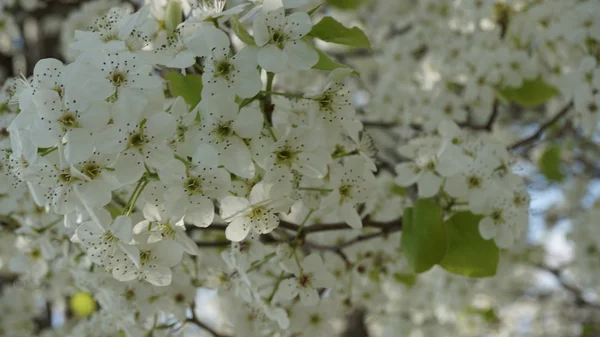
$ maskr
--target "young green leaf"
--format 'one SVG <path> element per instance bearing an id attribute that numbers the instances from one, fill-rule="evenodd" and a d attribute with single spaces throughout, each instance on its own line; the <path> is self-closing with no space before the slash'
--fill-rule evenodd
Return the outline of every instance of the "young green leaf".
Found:
<path id="1" fill-rule="evenodd" d="M 232 17 L 231 22 L 232 28 L 234 32 L 241 41 L 248 45 L 255 45 L 255 43 L 254 39 L 246 29 L 239 21 L 239 17 L 236 15 Z"/>
<path id="2" fill-rule="evenodd" d="M 335 43 L 355 47 L 366 48 L 371 49 L 371 45 L 369 39 L 361 29 L 357 27 L 349 28 L 346 27 L 331 17 L 325 17 L 315 25 L 313 27 L 309 35 L 327 42 Z"/>
<path id="3" fill-rule="evenodd" d="M 181 96 L 185 101 L 188 104 L 193 108 L 200 102 L 202 89 L 203 87 L 202 76 L 198 74 L 193 74 L 183 75 L 177 71 L 170 71 L 167 76 L 167 79 L 170 91 L 173 96 Z"/>
<path id="4" fill-rule="evenodd" d="M 486 323 L 491 324 L 496 324 L 500 323 L 500 319 L 497 314 L 495 309 L 493 307 L 485 309 L 483 309 L 472 307 L 468 307 L 466 311 L 469 314 L 477 315 L 481 317 Z"/>
<path id="5" fill-rule="evenodd" d="M 327 0 L 326 2 L 330 5 L 337 8 L 347 10 L 351 10 L 356 9 L 366 2 L 366 0 Z"/>
<path id="6" fill-rule="evenodd" d="M 411 288 L 416 282 L 417 276 L 416 274 L 404 273 L 394 273 L 393 276 L 396 281 L 403 284 L 409 288 Z"/>
<path id="7" fill-rule="evenodd" d="M 307 13 L 309 16 L 316 12 L 319 9 L 325 4 L 323 3 L 321 3 L 319 4 L 307 12 Z"/>
<path id="8" fill-rule="evenodd" d="M 560 93 L 557 88 L 550 84 L 545 82 L 541 77 L 539 77 L 533 80 L 524 80 L 522 86 L 518 88 L 505 87 L 503 88 L 496 88 L 496 96 L 502 101 L 513 101 L 518 104 L 527 107 L 537 106 L 543 104 Z"/>
<path id="9" fill-rule="evenodd" d="M 482 217 L 469 212 L 460 212 L 453 215 L 447 223 L 448 241 L 448 250 L 446 255 L 440 264 L 443 268 L 452 273 L 469 277 L 487 277 L 495 275 L 499 260 L 499 250 L 493 240 L 484 240 L 479 233 L 479 222 Z"/>
<path id="10" fill-rule="evenodd" d="M 403 230 L 401 241 L 403 251 L 408 263 L 415 273 L 421 273 L 430 269 L 436 264 L 442 261 L 446 253 L 448 247 L 446 227 L 442 217 L 442 211 L 439 205 L 430 199 L 418 199 L 413 208 L 409 208 L 405 210 L 403 220 Z"/>
<path id="11" fill-rule="evenodd" d="M 376 269 L 373 269 L 369 272 L 368 277 L 368 278 L 377 284 L 381 284 L 381 276 L 380 271 Z"/>
<path id="12" fill-rule="evenodd" d="M 592 323 L 587 323 L 583 325 L 582 331 L 580 336 L 583 337 L 591 337 L 598 336 L 598 333 L 600 333 L 600 327 Z"/>
<path id="13" fill-rule="evenodd" d="M 540 172 L 550 181 L 557 182 L 561 182 L 565 178 L 564 174 L 561 170 L 560 166 L 561 160 L 561 148 L 556 145 L 547 147 L 540 158 L 539 163 Z"/>
<path id="14" fill-rule="evenodd" d="M 334 60 L 329 56 L 320 50 L 316 48 L 315 49 L 319 55 L 319 59 L 317 63 L 311 68 L 313 69 L 329 71 L 339 68 L 350 68 L 349 66 L 339 63 Z M 351 72 L 358 77 L 361 75 L 356 71 Z"/>

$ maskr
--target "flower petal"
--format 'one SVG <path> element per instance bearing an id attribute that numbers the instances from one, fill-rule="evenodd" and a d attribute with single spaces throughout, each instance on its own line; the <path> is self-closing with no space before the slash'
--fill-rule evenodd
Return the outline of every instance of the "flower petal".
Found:
<path id="1" fill-rule="evenodd" d="M 250 225 L 245 217 L 238 217 L 229 224 L 226 229 L 225 233 L 228 240 L 235 242 L 239 242 L 246 238 L 250 230 Z"/>
<path id="2" fill-rule="evenodd" d="M 283 72 L 287 70 L 288 62 L 288 54 L 274 45 L 270 44 L 260 49 L 258 53 L 258 62 L 261 67 L 267 71 L 277 73 Z"/>

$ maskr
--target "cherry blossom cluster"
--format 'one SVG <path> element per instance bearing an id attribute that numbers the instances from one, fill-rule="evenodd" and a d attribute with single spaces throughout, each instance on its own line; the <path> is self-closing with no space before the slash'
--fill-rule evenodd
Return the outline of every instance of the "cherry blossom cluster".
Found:
<path id="1" fill-rule="evenodd" d="M 513 160 L 503 145 L 483 136 L 466 134 L 453 121 L 443 121 L 438 128 L 438 136 L 415 138 L 406 145 L 400 147 L 398 152 L 411 161 L 397 165 L 395 183 L 404 187 L 417 183 L 419 197 L 426 198 L 440 196 L 449 207 L 457 209 L 467 209 L 474 213 L 484 215 L 479 224 L 480 234 L 486 239 L 493 238 L 499 247 L 510 247 L 522 234 L 527 227 L 529 204 L 529 197 L 523 178 L 511 172 Z"/>
<path id="2" fill-rule="evenodd" d="M 547 113 L 550 117 L 571 101 L 575 103 L 570 116 L 577 128 L 589 136 L 597 131 L 599 98 L 598 45 L 600 38 L 599 8 L 594 1 L 562 1 L 558 2 L 522 1 L 422 1 L 413 8 L 401 0 L 395 12 L 382 2 L 364 12 L 365 20 L 379 18 L 372 23 L 382 47 L 380 53 L 376 55 L 378 76 L 371 90 L 374 94 L 369 104 L 368 117 L 396 123 L 405 137 L 410 138 L 414 131 L 409 125 L 417 122 L 427 131 L 434 131 L 441 120 L 452 120 L 459 124 L 484 127 L 491 117 L 498 90 L 504 88 L 520 88 L 525 81 L 541 79 L 553 85 L 559 93 L 547 103 Z M 372 61 L 362 62 L 358 54 L 351 64 L 373 70 Z M 506 144 L 514 141 L 521 134 L 504 135 Z M 381 15 L 371 16 L 374 10 Z"/>
<path id="3" fill-rule="evenodd" d="M 334 9 L 355 6 L 341 1 L 281 0 L 149 0 L 141 1 L 95 0 L 80 5 L 62 22 L 60 40 L 63 59 L 45 58 L 36 62 L 31 75 L 6 79 L 0 97 L 0 336 L 138 337 L 153 336 L 228 336 L 329 337 L 367 328 L 370 336 L 430 336 L 521 335 L 521 319 L 540 270 L 554 275 L 570 294 L 540 299 L 530 326 L 554 321 L 561 329 L 540 328 L 541 336 L 579 336 L 583 314 L 555 315 L 571 304 L 586 312 L 598 304 L 537 259 L 527 240 L 530 227 L 530 185 L 538 177 L 519 168 L 537 156 L 535 143 L 562 122 L 593 144 L 600 115 L 600 6 L 594 1 L 480 1 L 398 0 L 356 1 L 356 13 Z M 496 277 L 479 280 L 454 275 L 438 265 L 421 274 L 414 273 L 401 240 L 407 224 L 404 214 L 425 198 L 439 207 L 445 225 L 454 215 L 469 213 L 478 217 L 476 236 L 501 249 Z M 595 269 L 600 245 L 594 225 L 597 211 L 593 207 L 576 220 L 570 239 L 577 244 L 570 269 L 578 285 L 598 292 Z M 18 53 L 21 34 L 11 10 L 43 11 L 47 1 L 16 0 L 0 5 L 0 52 Z M 352 43 L 332 35 L 326 45 L 311 33 L 322 17 L 338 18 L 344 25 L 365 28 L 372 50 L 333 45 Z M 90 293 L 99 308 L 88 317 L 71 319 L 67 300 L 78 292 Z M 64 323 L 49 322 L 41 332 L 41 316 L 62 311 Z M 571 197 L 579 203 L 585 193 Z"/>
<path id="4" fill-rule="evenodd" d="M 258 13 L 253 22 L 256 43 L 233 53 L 229 36 L 204 17 L 211 14 L 222 21 L 242 8 L 237 7 L 225 12 L 200 12 L 198 22 L 192 18 L 179 26 L 162 44 L 153 38 L 158 25 L 147 6 L 132 15 L 116 7 L 97 19 L 88 31 L 76 31 L 72 48 L 81 52 L 74 62 L 66 65 L 55 59 L 45 59 L 37 62 L 32 80 L 22 80 L 9 89 L 20 111 L 7 129 L 13 142 L 5 163 L 19 181 L 13 185 L 27 185 L 36 204 L 64 217 L 66 227 L 76 228 L 73 239 L 84 247 L 92 260 L 111 271 L 117 279 L 143 278 L 156 285 L 170 284 L 170 268 L 178 264 L 182 253 L 197 254 L 194 245 L 185 233 L 185 224 L 208 228 L 215 220 L 215 206 L 222 221 L 229 223 L 225 233 L 228 239 L 238 243 L 250 235 L 268 234 L 278 227 L 278 213 L 287 213 L 293 204 L 300 203 L 303 209 L 325 214 L 336 213 L 354 228 L 362 227 L 356 206 L 369 199 L 372 161 L 358 150 L 360 128 L 343 82 L 351 70 L 333 70 L 326 86 L 320 91 L 279 104 L 264 101 L 276 94 L 263 90 L 258 66 L 268 71 L 268 87 L 272 86 L 274 74 L 289 68 L 308 69 L 317 62 L 317 51 L 302 39 L 311 29 L 311 17 L 300 11 L 287 16 L 282 8 Z M 197 58 L 203 58 L 203 85 L 200 104 L 191 107 L 182 97 L 168 98 L 164 95 L 165 83 L 153 69 L 158 65 L 184 69 L 195 64 Z M 131 198 L 123 204 L 122 214 L 116 217 L 105 209 L 121 191 L 130 192 Z M 132 221 L 131 214 L 137 210 L 143 213 L 144 221 Z M 145 50 L 150 44 L 159 45 L 153 50 Z"/>
<path id="5" fill-rule="evenodd" d="M 206 228 L 216 224 L 226 226 L 225 237 L 234 242 L 234 251 L 263 235 L 273 235 L 280 223 L 280 215 L 287 214 L 289 223 L 304 227 L 311 216 L 338 219 L 352 228 L 363 227 L 358 207 L 369 200 L 374 191 L 372 148 L 361 148 L 365 139 L 351 103 L 351 91 L 344 85 L 353 70 L 344 67 L 331 72 L 322 88 L 314 88 L 302 95 L 276 92 L 275 75 L 288 70 L 309 70 L 320 59 L 317 50 L 305 37 L 313 27 L 310 16 L 302 10 L 288 14 L 283 7 L 250 9 L 248 20 L 252 20 L 253 41 L 244 46 L 232 45 L 230 31 L 221 29 L 232 16 L 246 11 L 247 3 L 222 12 L 224 0 L 192 7 L 188 19 L 171 31 L 164 29 L 169 12 L 157 1 L 132 13 L 116 6 L 94 19 L 86 29 L 76 30 L 69 46 L 76 58 L 67 65 L 56 59 L 42 59 L 36 65 L 31 78 L 13 79 L 4 85 L 6 146 L 3 160 L 6 215 L 33 206 L 39 218 L 27 219 L 33 215 L 25 210 L 16 244 L 20 252 L 9 260 L 10 269 L 39 284 L 50 272 L 49 264 L 58 257 L 50 240 L 69 238 L 83 254 L 76 261 L 107 272 L 117 281 L 144 281 L 159 287 L 183 281 L 172 270 L 181 264 L 185 256 L 199 256 L 198 246 L 189 236 L 189 227 Z M 315 289 L 332 288 L 334 278 L 325 268 L 320 253 L 306 256 L 288 247 L 277 248 L 284 267 L 274 291 L 279 288 L 276 301 L 257 291 L 259 285 L 238 280 L 235 287 L 247 287 L 246 301 L 256 313 L 278 320 L 281 330 L 290 326 L 286 311 L 275 305 L 277 299 L 289 301 L 299 294 L 304 304 L 317 305 L 320 295 Z M 187 88 L 201 100 L 196 106 L 174 92 L 172 83 L 163 79 L 191 67 L 201 68 L 202 85 Z M 232 273 L 243 276 L 248 265 L 231 256 Z M 306 4 L 302 1 L 283 2 L 288 10 Z"/>

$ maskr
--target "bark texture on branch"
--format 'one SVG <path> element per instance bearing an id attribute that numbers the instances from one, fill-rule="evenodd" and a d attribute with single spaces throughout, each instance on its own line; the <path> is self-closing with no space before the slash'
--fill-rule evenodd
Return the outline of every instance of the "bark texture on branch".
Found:
<path id="1" fill-rule="evenodd" d="M 365 323 L 366 310 L 362 308 L 356 308 L 351 312 L 347 315 L 346 322 L 346 327 L 344 331 L 340 337 L 370 337 L 367 327 Z"/>

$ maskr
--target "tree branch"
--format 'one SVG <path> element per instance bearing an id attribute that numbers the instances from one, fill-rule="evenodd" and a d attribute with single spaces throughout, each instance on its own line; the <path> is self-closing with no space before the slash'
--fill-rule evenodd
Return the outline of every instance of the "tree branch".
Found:
<path id="1" fill-rule="evenodd" d="M 492 113 L 485 126 L 485 130 L 490 131 L 491 131 L 494 123 L 498 116 L 499 112 L 499 100 L 496 98 L 495 97 L 492 108 Z"/>
<path id="2" fill-rule="evenodd" d="M 192 317 L 187 319 L 186 322 L 194 324 L 204 330 L 208 332 L 215 337 L 230 337 L 228 336 L 220 333 L 215 330 L 199 320 L 196 315 L 195 312 L 194 308 L 194 304 L 193 303 L 190 307 L 192 315 Z"/>
<path id="3" fill-rule="evenodd" d="M 538 264 L 537 267 L 554 275 L 562 287 L 566 290 L 573 294 L 575 298 L 575 303 L 579 306 L 585 306 L 596 309 L 600 310 L 600 303 L 596 303 L 588 301 L 584 297 L 583 290 L 565 281 L 562 276 L 562 272 L 560 268 L 555 268 L 544 265 Z"/>
<path id="4" fill-rule="evenodd" d="M 195 242 L 198 247 L 211 248 L 217 248 L 230 246 L 232 242 L 227 240 L 223 241 L 197 241 Z"/>
<path id="5" fill-rule="evenodd" d="M 535 133 L 530 136 L 520 140 L 514 143 L 507 148 L 510 150 L 514 150 L 520 147 L 525 146 L 536 141 L 546 130 L 552 126 L 567 114 L 574 105 L 573 101 L 571 101 L 552 118 L 545 123 L 540 126 Z"/>
<path id="6" fill-rule="evenodd" d="M 369 337 L 369 332 L 365 323 L 366 310 L 363 308 L 355 308 L 347 317 L 346 322 L 346 327 L 344 331 L 341 336 L 344 337 Z"/>
<path id="7" fill-rule="evenodd" d="M 295 231 L 300 231 L 300 236 L 304 236 L 312 233 L 319 232 L 337 230 L 341 230 L 352 229 L 347 223 L 316 224 L 300 229 L 301 226 L 281 220 L 279 227 L 290 230 Z M 399 230 L 401 230 L 402 226 L 402 219 L 400 218 L 393 221 L 387 222 L 378 222 L 370 220 L 368 216 L 363 219 L 363 227 L 378 228 L 382 230 L 382 232 L 389 232 Z"/>
<path id="8" fill-rule="evenodd" d="M 343 250 L 344 249 L 358 243 L 363 242 L 380 237 L 384 237 L 394 232 L 400 231 L 402 228 L 402 217 L 394 221 L 386 223 L 368 222 L 368 220 L 365 221 L 364 225 L 371 225 L 368 227 L 373 227 L 381 229 L 379 232 L 364 234 L 359 235 L 349 240 L 337 245 L 332 246 L 316 244 L 308 241 L 304 241 L 303 246 L 309 248 L 320 250 L 330 251 L 341 257 L 344 261 L 347 268 L 350 268 L 353 264 Z M 318 229 L 325 228 L 320 225 L 314 225 L 307 228 L 308 229 L 312 227 L 319 226 Z M 302 237 L 302 231 L 299 236 Z M 347 224 L 345 228 L 349 228 Z"/>

